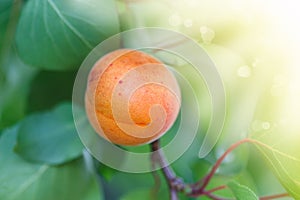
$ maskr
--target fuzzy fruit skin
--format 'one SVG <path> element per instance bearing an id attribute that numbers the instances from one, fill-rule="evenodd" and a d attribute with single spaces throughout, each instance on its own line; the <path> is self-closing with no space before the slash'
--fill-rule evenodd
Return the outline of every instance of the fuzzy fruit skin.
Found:
<path id="1" fill-rule="evenodd" d="M 157 104 L 162 106 L 166 117 L 161 129 L 155 134 L 149 132 L 149 136 L 137 137 L 127 133 L 119 127 L 114 117 L 112 109 L 112 100 L 115 87 L 122 84 L 124 79 L 123 79 L 131 70 L 136 69 L 146 64 L 155 65 L 162 65 L 161 62 L 147 54 L 139 51 L 126 49 L 120 49 L 107 54 L 103 57 L 94 65 L 89 74 L 85 99 L 86 112 L 90 122 L 97 133 L 104 138 L 115 144 L 121 145 L 134 146 L 149 143 L 161 137 L 173 124 L 177 117 L 180 107 L 180 97 L 167 87 L 162 84 L 152 83 L 145 84 L 134 91 L 129 98 L 128 109 L 129 114 L 136 126 L 145 127 L 151 123 L 151 119 L 149 113 L 152 106 Z M 160 75 L 158 71 L 154 76 L 166 76 L 166 74 Z M 176 86 L 179 92 L 179 87 L 176 81 Z M 134 79 L 128 79 L 134 83 Z M 119 92 L 119 96 L 124 95 Z M 174 77 L 167 77 L 175 79 Z M 169 76 L 172 76 L 171 72 Z M 163 79 L 166 77 L 160 77 Z"/>

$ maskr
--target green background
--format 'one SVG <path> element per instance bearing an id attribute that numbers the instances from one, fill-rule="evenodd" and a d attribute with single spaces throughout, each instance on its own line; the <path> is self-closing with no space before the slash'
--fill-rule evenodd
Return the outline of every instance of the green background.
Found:
<path id="1" fill-rule="evenodd" d="M 247 3 L 242 3 L 238 10 L 233 6 L 237 1 L 192 1 L 144 0 L 140 1 L 128 0 L 88 0 L 84 1 L 72 0 L 31 0 L 23 1 L 1 0 L 0 5 L 0 199 L 9 200 L 34 200 L 47 199 L 68 200 L 121 199 L 127 200 L 142 199 L 168 199 L 168 186 L 160 173 L 161 183 L 158 192 L 154 193 L 155 183 L 151 173 L 139 174 L 124 173 L 110 168 L 94 159 L 84 148 L 77 134 L 72 115 L 72 90 L 77 71 L 86 56 L 100 42 L 117 33 L 134 28 L 149 27 L 158 27 L 170 29 L 187 35 L 200 44 L 215 63 L 225 85 L 226 97 L 226 118 L 222 136 L 213 150 L 207 157 L 200 159 L 197 155 L 202 140 L 209 123 L 211 109 L 209 95 L 202 78 L 194 75 L 192 67 L 187 63 L 176 57 L 158 53 L 153 55 L 167 63 L 171 60 L 177 63 L 176 67 L 185 66 L 181 72 L 187 78 L 195 91 L 202 117 L 197 137 L 190 148 L 172 166 L 177 174 L 190 184 L 205 176 L 218 157 L 233 143 L 245 137 L 254 138 L 269 146 L 245 144 L 230 154 L 224 161 L 207 188 L 211 188 L 226 184 L 229 188 L 215 193 L 225 197 L 240 199 L 255 199 L 259 196 L 288 192 L 295 199 L 300 199 L 300 183 L 299 126 L 296 120 L 299 114 L 290 102 L 300 96 L 288 92 L 290 76 L 288 65 L 289 58 L 285 52 L 288 48 L 278 35 L 279 31 L 273 18 L 265 14 L 263 8 Z M 167 143 L 176 132 L 176 122 L 174 127 L 161 139 Z M 127 148 L 134 152 L 149 151 L 149 146 Z M 128 38 L 119 48 L 136 41 L 132 38 Z M 169 40 L 166 45 L 172 45 L 175 41 Z M 189 199 L 181 194 L 179 199 Z"/>

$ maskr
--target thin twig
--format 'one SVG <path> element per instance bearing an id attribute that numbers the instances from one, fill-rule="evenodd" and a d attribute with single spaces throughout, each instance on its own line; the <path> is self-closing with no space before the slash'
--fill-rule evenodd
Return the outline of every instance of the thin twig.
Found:
<path id="1" fill-rule="evenodd" d="M 168 166 L 166 161 L 160 149 L 160 147 L 159 140 L 155 140 L 151 145 L 152 145 L 153 157 L 154 161 L 159 163 L 158 164 L 162 167 L 163 172 L 166 177 L 167 178 L 171 180 L 176 178 L 176 176 L 173 170 Z"/>
<path id="2" fill-rule="evenodd" d="M 192 190 L 194 187 L 194 189 L 191 193 L 187 194 L 188 196 L 193 197 L 198 197 L 202 195 L 204 195 L 208 196 L 217 191 L 222 190 L 228 187 L 226 185 L 222 185 L 211 189 L 209 190 L 204 191 L 204 190 L 200 192 L 199 189 L 195 188 L 196 186 L 195 184 L 193 187 L 192 185 Z"/>
<path id="3" fill-rule="evenodd" d="M 209 173 L 205 178 L 194 184 L 189 185 L 191 192 L 186 193 L 186 195 L 192 197 L 196 197 L 204 195 L 214 200 L 226 200 L 225 198 L 219 197 L 211 193 L 220 190 L 224 189 L 228 186 L 222 185 L 217 187 L 209 190 L 205 190 L 205 189 L 209 183 L 219 167 L 229 153 L 230 153 L 242 144 L 246 143 L 250 143 L 257 144 L 266 148 L 271 148 L 271 147 L 259 141 L 250 138 L 246 138 L 239 141 L 230 146 L 222 155 L 216 162 Z M 162 167 L 162 171 L 165 178 L 168 184 L 170 191 L 170 200 L 178 200 L 177 192 L 185 192 L 188 186 L 182 180 L 178 178 L 174 172 L 171 167 L 169 167 L 160 149 L 159 139 L 151 144 L 151 147 L 153 152 L 153 156 L 152 158 L 154 163 L 158 163 Z M 261 200 L 268 200 L 285 197 L 289 197 L 289 194 L 285 193 L 284 194 L 280 194 L 262 197 L 258 198 Z"/>
<path id="4" fill-rule="evenodd" d="M 273 195 L 261 197 L 258 199 L 263 200 L 269 200 L 279 198 L 287 197 L 291 196 L 287 193 L 285 193 L 281 194 Z"/>
<path id="5" fill-rule="evenodd" d="M 227 188 L 227 186 L 226 185 L 222 185 L 220 186 L 219 186 L 215 188 L 208 190 L 206 192 L 210 193 L 214 193 L 213 192 Z"/>
<path id="6" fill-rule="evenodd" d="M 204 193 L 206 196 L 214 200 L 226 200 L 226 199 L 219 197 L 210 193 Z"/>
<path id="7" fill-rule="evenodd" d="M 248 138 L 241 140 L 235 143 L 228 148 L 221 157 L 217 160 L 212 169 L 206 177 L 198 183 L 200 184 L 203 183 L 198 191 L 198 193 L 201 193 L 206 187 L 209 183 L 212 178 L 219 167 L 228 154 L 231 153 L 231 152 L 242 144 L 244 143 L 251 142 L 252 140 Z"/>
<path id="8" fill-rule="evenodd" d="M 154 163 L 158 163 L 162 168 L 162 171 L 166 181 L 167 181 L 169 187 L 170 193 L 170 199 L 173 200 L 177 200 L 177 194 L 176 187 L 174 187 L 174 181 L 176 180 L 176 176 L 173 170 L 167 165 L 166 161 L 162 155 L 160 148 L 159 140 L 157 140 L 152 143 L 151 144 L 151 148 L 153 153 L 152 156 L 152 160 Z"/>

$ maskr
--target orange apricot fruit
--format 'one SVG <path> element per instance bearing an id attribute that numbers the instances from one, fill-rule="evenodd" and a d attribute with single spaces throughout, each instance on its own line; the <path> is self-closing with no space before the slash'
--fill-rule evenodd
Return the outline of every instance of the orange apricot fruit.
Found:
<path id="1" fill-rule="evenodd" d="M 109 141 L 115 144 L 133 146 L 149 143 L 161 137 L 173 124 L 177 118 L 181 102 L 180 90 L 177 82 L 174 76 L 161 61 L 141 51 L 126 49 L 120 49 L 107 54 L 98 60 L 94 65 L 89 73 L 85 98 L 86 113 L 91 124 L 98 134 Z"/>

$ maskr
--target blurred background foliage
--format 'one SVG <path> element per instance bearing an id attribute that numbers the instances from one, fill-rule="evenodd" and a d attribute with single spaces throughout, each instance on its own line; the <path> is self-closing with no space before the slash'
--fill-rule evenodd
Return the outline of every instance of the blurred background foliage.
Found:
<path id="1" fill-rule="evenodd" d="M 151 27 L 161 27 L 184 33 L 199 43 L 214 61 L 225 85 L 227 102 L 226 107 L 226 119 L 222 135 L 218 143 L 207 157 L 200 159 L 197 155 L 211 116 L 210 97 L 203 78 L 196 76 L 191 66 L 181 58 L 161 52 L 152 54 L 181 72 L 188 80 L 194 89 L 201 113 L 200 128 L 196 139 L 188 150 L 172 166 L 178 175 L 188 182 L 194 182 L 205 176 L 218 157 L 233 143 L 248 136 L 259 140 L 273 148 L 268 148 L 245 145 L 235 151 L 224 161 L 208 188 L 226 184 L 232 180 L 248 187 L 260 196 L 288 191 L 296 199 L 300 199 L 299 148 L 299 102 L 300 98 L 298 62 L 294 60 L 296 50 L 283 30 L 289 29 L 284 20 L 294 21 L 294 17 L 278 19 L 288 12 L 274 2 L 244 1 L 228 0 L 224 1 L 208 0 L 140 0 L 64 0 L 1 0 L 0 7 L 0 199 L 10 200 L 43 199 L 71 200 L 118 199 L 128 200 L 141 199 L 167 199 L 167 186 L 160 173 L 161 181 L 159 191 L 155 192 L 155 183 L 151 173 L 139 174 L 129 174 L 112 169 L 96 161 L 81 145 L 73 122 L 71 104 L 72 90 L 77 71 L 86 56 L 97 44 L 116 33 L 134 28 Z M 176 133 L 179 120 L 162 139 L 163 144 L 168 143 Z M 130 151 L 142 152 L 149 151 L 148 146 L 126 148 Z M 228 189 L 215 193 L 227 197 L 235 196 Z M 120 48 L 136 41 L 132 38 L 120 43 Z M 180 199 L 189 199 L 181 195 Z M 173 40 L 167 43 L 172 45 Z"/>

